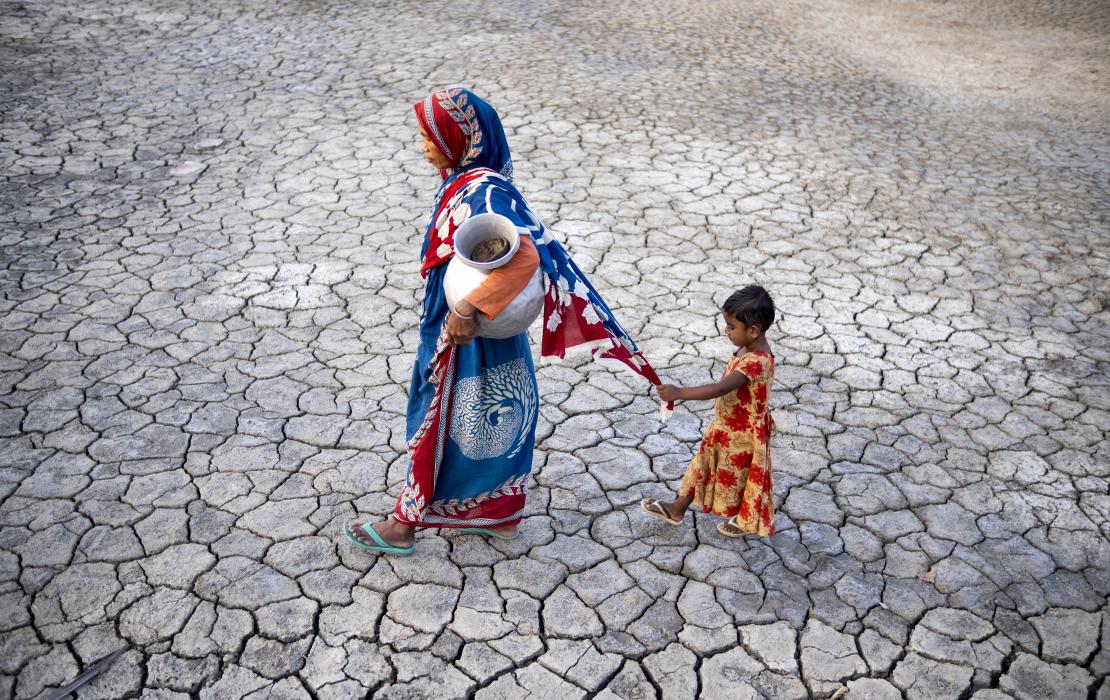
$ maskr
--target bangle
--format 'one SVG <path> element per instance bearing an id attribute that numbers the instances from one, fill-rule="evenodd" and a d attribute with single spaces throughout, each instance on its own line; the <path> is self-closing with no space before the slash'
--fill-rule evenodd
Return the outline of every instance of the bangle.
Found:
<path id="1" fill-rule="evenodd" d="M 460 318 L 470 321 L 470 320 L 474 320 L 475 316 L 473 314 L 469 316 L 463 315 L 453 308 L 450 311 Z"/>

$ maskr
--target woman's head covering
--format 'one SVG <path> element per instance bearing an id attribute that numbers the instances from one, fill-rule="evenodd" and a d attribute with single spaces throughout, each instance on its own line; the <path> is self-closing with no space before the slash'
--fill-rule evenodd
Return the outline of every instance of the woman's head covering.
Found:
<path id="1" fill-rule="evenodd" d="M 453 170 L 458 171 L 479 167 L 492 169 L 508 179 L 512 179 L 512 161 L 506 137 L 498 113 L 483 100 L 464 88 L 452 87 L 436 91 L 414 106 L 417 117 L 440 151 L 452 164 Z"/>

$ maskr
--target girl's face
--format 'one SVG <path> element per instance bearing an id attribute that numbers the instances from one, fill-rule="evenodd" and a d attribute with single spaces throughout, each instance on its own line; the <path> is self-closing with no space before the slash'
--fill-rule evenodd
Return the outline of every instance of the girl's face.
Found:
<path id="1" fill-rule="evenodd" d="M 438 170 L 443 170 L 450 169 L 452 165 L 435 144 L 435 142 L 425 129 L 423 124 L 418 120 L 418 125 L 422 140 L 421 148 L 427 161 Z"/>
<path id="2" fill-rule="evenodd" d="M 737 347 L 746 347 L 756 340 L 762 335 L 762 331 L 758 326 L 745 324 L 734 317 L 726 311 L 721 311 L 725 326 L 725 333 L 731 342 Z"/>

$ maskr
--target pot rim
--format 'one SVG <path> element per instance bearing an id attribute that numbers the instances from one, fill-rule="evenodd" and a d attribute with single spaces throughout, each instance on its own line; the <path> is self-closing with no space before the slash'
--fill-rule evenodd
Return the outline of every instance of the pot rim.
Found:
<path id="1" fill-rule="evenodd" d="M 484 212 L 470 217 L 457 228 L 454 234 L 455 256 L 467 265 L 476 269 L 487 271 L 495 269 L 508 263 L 519 249 L 521 232 L 509 218 L 495 212 Z M 477 262 L 469 258 L 470 251 L 479 243 L 495 237 L 509 241 L 509 250 L 503 255 L 495 260 L 486 262 Z"/>

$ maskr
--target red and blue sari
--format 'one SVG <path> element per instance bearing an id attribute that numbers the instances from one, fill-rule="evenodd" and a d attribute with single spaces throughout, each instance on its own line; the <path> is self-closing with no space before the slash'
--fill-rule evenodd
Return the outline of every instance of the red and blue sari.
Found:
<path id="1" fill-rule="evenodd" d="M 478 338 L 465 346 L 453 347 L 445 340 L 444 325 L 449 308 L 442 288 L 447 263 L 454 254 L 453 233 L 469 216 L 492 211 L 507 217 L 535 243 L 546 282 L 541 355 L 563 358 L 571 349 L 588 348 L 598 360 L 619 364 L 658 385 L 659 378 L 589 281 L 545 227 L 512 182 L 512 163 L 505 134 L 495 110 L 467 89 L 451 88 L 437 92 L 413 107 L 419 120 L 442 152 L 456 166 L 440 187 L 425 231 L 421 271 L 426 281 L 418 351 L 411 382 L 406 425 L 411 462 L 393 517 L 404 524 L 427 527 L 485 527 L 518 524 L 525 505 L 527 477 L 531 470 L 539 398 L 527 333 L 504 339 Z"/>

